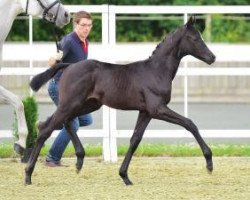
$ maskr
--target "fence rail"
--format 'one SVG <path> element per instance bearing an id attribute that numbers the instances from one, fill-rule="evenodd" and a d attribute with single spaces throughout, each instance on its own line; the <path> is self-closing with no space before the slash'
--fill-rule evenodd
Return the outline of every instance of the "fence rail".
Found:
<path id="1" fill-rule="evenodd" d="M 186 22 L 189 14 L 242 14 L 249 13 L 250 9 L 250 6 L 117 6 L 111 5 L 85 6 L 76 5 L 74 6 L 65 6 L 72 12 L 76 12 L 80 10 L 85 10 L 91 13 L 102 13 L 102 47 L 106 49 L 103 53 L 105 53 L 105 58 L 107 62 L 116 62 L 112 56 L 109 49 L 116 46 L 116 14 L 183 14 L 183 22 Z M 99 137 L 103 138 L 103 156 L 105 161 L 117 161 L 117 146 L 116 144 L 117 138 L 122 138 L 131 137 L 132 130 L 117 130 L 116 121 L 116 110 L 104 106 L 103 111 L 103 128 L 96 130 L 79 130 L 79 136 L 90 137 Z M 184 115 L 188 117 L 188 76 L 250 76 L 250 69 L 245 67 L 237 68 L 194 68 L 188 67 L 188 59 L 183 60 L 184 67 L 179 69 L 177 75 L 185 77 L 184 78 L 183 86 L 184 84 Z M 201 135 L 204 137 L 211 137 L 216 138 L 221 137 L 232 138 L 236 138 L 240 137 L 245 138 L 250 138 L 250 130 L 201 130 Z M 155 138 L 182 137 L 193 137 L 184 130 L 147 130 L 144 137 Z M 44 70 L 44 68 L 33 68 L 32 62 L 34 57 L 30 56 L 30 64 L 29 68 L 2 68 L 0 75 L 29 75 L 31 76 Z M 29 34 L 30 38 L 29 42 L 31 50 L 33 45 L 32 36 L 32 16 L 29 19 Z M 0 137 L 11 137 L 11 131 L 0 130 Z M 52 136 L 55 137 L 58 132 L 56 130 Z M 229 56 L 227 60 L 231 60 Z"/>

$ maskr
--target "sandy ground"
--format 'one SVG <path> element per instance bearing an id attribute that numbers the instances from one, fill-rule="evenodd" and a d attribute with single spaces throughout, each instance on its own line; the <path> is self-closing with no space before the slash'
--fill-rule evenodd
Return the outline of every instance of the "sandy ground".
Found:
<path id="1" fill-rule="evenodd" d="M 121 199 L 146 200 L 186 199 L 191 200 L 250 200 L 250 157 L 214 157 L 214 173 L 208 174 L 205 168 L 205 161 L 203 157 L 177 158 L 162 157 L 156 158 L 140 157 L 132 160 L 129 170 L 129 175 L 134 184 L 133 186 L 125 186 L 120 178 L 118 174 L 119 168 L 122 160 L 120 158 L 118 163 L 103 163 L 100 158 L 86 158 L 83 170 L 77 175 L 74 164 L 76 159 L 63 159 L 64 164 L 68 164 L 70 167 L 50 168 L 43 165 L 42 160 L 38 161 L 32 177 L 33 184 L 29 186 L 24 186 L 24 169 L 25 165 L 20 163 L 19 160 L 7 159 L 0 160 L 0 199 L 11 200 L 17 199 L 22 200 L 36 199 L 37 200 L 47 199 L 88 200 L 119 200 Z"/>

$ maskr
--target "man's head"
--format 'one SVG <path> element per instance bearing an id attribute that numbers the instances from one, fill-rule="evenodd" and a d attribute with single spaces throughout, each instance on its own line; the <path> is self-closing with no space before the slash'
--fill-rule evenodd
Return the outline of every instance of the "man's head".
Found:
<path id="1" fill-rule="evenodd" d="M 92 26 L 92 18 L 90 14 L 85 11 L 80 11 L 76 13 L 75 12 L 73 19 L 74 30 L 77 34 L 80 39 L 84 42 L 88 35 L 91 30 Z"/>

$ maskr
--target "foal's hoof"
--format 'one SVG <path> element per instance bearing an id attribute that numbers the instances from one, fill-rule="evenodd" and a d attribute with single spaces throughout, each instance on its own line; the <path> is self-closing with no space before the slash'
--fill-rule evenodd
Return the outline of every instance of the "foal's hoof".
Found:
<path id="1" fill-rule="evenodd" d="M 83 167 L 81 167 L 76 164 L 76 173 L 79 174 L 82 168 Z"/>
<path id="2" fill-rule="evenodd" d="M 207 169 L 208 173 L 210 173 L 211 174 L 213 170 L 213 165 L 207 165 Z"/>
<path id="3" fill-rule="evenodd" d="M 14 145 L 14 151 L 18 154 L 22 156 L 24 154 L 24 150 L 25 150 L 23 147 L 16 143 Z"/>
<path id="4" fill-rule="evenodd" d="M 76 173 L 79 174 L 81 171 L 81 169 L 76 169 Z"/>
<path id="5" fill-rule="evenodd" d="M 30 182 L 25 182 L 24 186 L 25 184 L 25 186 L 32 185 L 32 183 Z"/>
<path id="6" fill-rule="evenodd" d="M 32 184 L 31 179 L 32 178 L 26 178 L 25 181 L 25 186 L 30 185 Z"/>
<path id="7" fill-rule="evenodd" d="M 122 178 L 124 182 L 126 185 L 127 186 L 133 185 L 133 183 L 128 179 L 130 178 Z"/>

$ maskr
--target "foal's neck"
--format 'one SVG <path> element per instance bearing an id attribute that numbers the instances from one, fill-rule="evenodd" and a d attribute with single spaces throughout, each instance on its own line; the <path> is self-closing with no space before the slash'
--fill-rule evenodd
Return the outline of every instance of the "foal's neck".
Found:
<path id="1" fill-rule="evenodd" d="M 184 33 L 184 29 L 183 28 L 179 28 L 174 33 L 170 34 L 168 38 L 158 45 L 158 46 L 153 54 L 151 58 L 154 63 L 154 67 L 158 68 L 159 73 L 163 74 L 167 74 L 172 80 L 174 78 L 178 69 L 178 67 L 183 56 L 179 53 L 181 52 L 180 47 L 180 42 L 182 37 Z"/>

